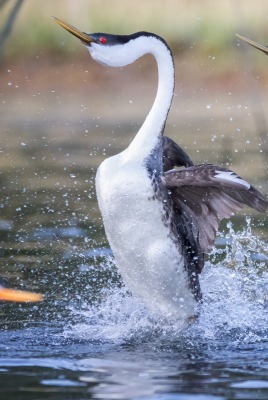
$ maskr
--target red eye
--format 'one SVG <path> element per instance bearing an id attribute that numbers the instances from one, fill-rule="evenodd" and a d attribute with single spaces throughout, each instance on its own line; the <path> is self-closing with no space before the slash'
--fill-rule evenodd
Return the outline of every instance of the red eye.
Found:
<path id="1" fill-rule="evenodd" d="M 102 37 L 99 39 L 100 43 L 105 44 L 107 41 L 108 40 L 104 37 Z"/>

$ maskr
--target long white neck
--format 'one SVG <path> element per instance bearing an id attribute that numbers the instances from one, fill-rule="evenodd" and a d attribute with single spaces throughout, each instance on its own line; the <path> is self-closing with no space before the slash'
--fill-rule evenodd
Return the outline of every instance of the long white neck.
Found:
<path id="1" fill-rule="evenodd" d="M 153 105 L 142 126 L 132 142 L 131 143 L 128 148 L 128 152 L 135 157 L 142 159 L 149 155 L 156 145 L 163 132 L 163 130 L 173 97 L 174 89 L 174 65 L 172 55 L 170 51 L 163 42 L 155 38 L 148 38 L 148 47 L 144 49 L 146 53 L 151 53 L 154 57 L 157 63 L 158 71 L 158 85 L 157 94 Z"/>
<path id="2" fill-rule="evenodd" d="M 128 158 L 130 157 L 142 160 L 151 153 L 152 149 L 154 149 L 161 136 L 172 100 L 174 89 L 174 67 L 172 55 L 168 47 L 159 37 L 145 33 L 125 43 L 111 46 L 104 46 L 94 43 L 87 48 L 93 59 L 102 64 L 115 67 L 121 67 L 132 63 L 142 56 L 149 53 L 153 55 L 157 63 L 158 69 L 158 88 L 156 97 L 153 106 L 146 119 L 136 136 L 128 148 L 124 153 Z"/>

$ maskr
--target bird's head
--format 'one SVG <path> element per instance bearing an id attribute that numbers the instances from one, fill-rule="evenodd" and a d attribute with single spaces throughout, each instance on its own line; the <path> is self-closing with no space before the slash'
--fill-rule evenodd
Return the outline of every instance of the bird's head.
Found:
<path id="1" fill-rule="evenodd" d="M 258 43 L 250 39 L 239 34 L 236 34 L 237 37 L 241 40 L 242 40 L 252 46 L 260 50 L 266 54 L 267 56 L 268 54 L 268 47 Z"/>
<path id="2" fill-rule="evenodd" d="M 130 64 L 149 50 L 147 49 L 153 50 L 154 45 L 159 45 L 159 41 L 164 43 L 163 39 L 153 34 L 145 32 L 140 32 L 130 35 L 115 35 L 103 33 L 98 33 L 88 34 L 81 31 L 69 24 L 59 19 L 54 17 L 55 21 L 62 27 L 75 36 L 80 39 L 82 43 L 86 46 L 92 58 L 97 62 L 101 64 L 113 67 L 121 67 Z"/>

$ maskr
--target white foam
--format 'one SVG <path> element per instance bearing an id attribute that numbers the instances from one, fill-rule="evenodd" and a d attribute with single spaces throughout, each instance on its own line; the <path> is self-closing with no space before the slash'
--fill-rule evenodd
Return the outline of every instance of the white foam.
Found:
<path id="1" fill-rule="evenodd" d="M 268 273 L 266 269 L 267 265 L 261 261 L 256 262 L 250 255 L 259 252 L 268 255 L 268 244 L 253 235 L 249 226 L 243 232 L 235 233 L 229 224 L 230 231 L 225 249 L 215 249 L 211 258 L 224 254 L 223 261 L 215 262 L 210 261 L 206 263 L 205 268 L 201 276 L 201 286 L 203 293 L 203 302 L 198 320 L 183 331 L 176 320 L 161 318 L 149 311 L 139 298 L 131 295 L 123 288 L 117 288 L 105 292 L 105 298 L 99 306 L 89 306 L 87 311 L 76 312 L 81 318 L 81 322 L 65 330 L 65 335 L 78 338 L 120 344 L 132 341 L 136 342 L 147 341 L 158 338 L 164 338 L 177 341 L 181 334 L 197 338 L 214 339 L 221 338 L 225 336 L 235 341 L 254 342 L 268 338 Z"/>

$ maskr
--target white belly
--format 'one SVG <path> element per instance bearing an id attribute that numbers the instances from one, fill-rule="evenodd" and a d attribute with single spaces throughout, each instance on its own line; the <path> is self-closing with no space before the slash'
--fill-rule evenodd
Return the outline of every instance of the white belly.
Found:
<path id="1" fill-rule="evenodd" d="M 96 180 L 97 196 L 104 223 L 105 230 L 116 261 L 117 266 L 126 284 L 131 291 L 141 297 L 147 306 L 159 313 L 184 320 L 190 316 L 194 315 L 195 302 L 192 294 L 189 290 L 183 257 L 179 254 L 178 247 L 170 238 L 170 230 L 162 221 L 163 207 L 159 200 L 149 200 L 153 193 L 150 179 L 145 168 L 134 161 L 125 162 L 121 152 L 121 154 L 105 160 L 98 169 Z"/>

